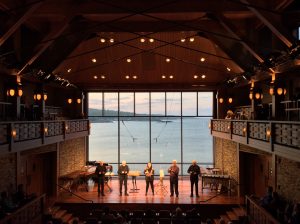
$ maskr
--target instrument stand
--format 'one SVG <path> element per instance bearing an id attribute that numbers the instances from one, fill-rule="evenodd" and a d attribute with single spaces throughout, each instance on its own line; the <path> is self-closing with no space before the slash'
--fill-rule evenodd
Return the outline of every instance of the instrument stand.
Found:
<path id="1" fill-rule="evenodd" d="M 105 176 L 105 180 L 104 184 L 108 189 L 109 192 L 112 192 L 113 191 L 111 187 L 110 188 L 109 183 L 112 179 L 112 177 L 110 176 L 106 177 Z"/>
<path id="2" fill-rule="evenodd" d="M 138 193 L 139 190 L 141 190 L 137 188 L 136 180 L 136 176 L 132 176 L 132 182 L 133 188 L 129 190 L 131 191 L 128 193 Z"/>
<path id="3" fill-rule="evenodd" d="M 161 195 L 166 196 L 168 193 L 167 186 L 163 184 L 163 177 L 160 177 L 160 178 L 159 182 L 154 185 L 155 190 L 155 194 L 156 194 L 160 193 Z"/>

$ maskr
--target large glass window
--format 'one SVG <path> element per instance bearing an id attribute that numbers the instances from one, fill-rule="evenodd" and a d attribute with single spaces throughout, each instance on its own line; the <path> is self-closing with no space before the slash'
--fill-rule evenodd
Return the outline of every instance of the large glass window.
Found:
<path id="1" fill-rule="evenodd" d="M 157 115 L 160 116 L 164 116 L 165 114 L 165 92 L 152 92 L 151 95 L 151 115 L 153 116 Z"/>
<path id="2" fill-rule="evenodd" d="M 167 105 L 167 116 L 181 116 L 181 93 L 179 92 L 168 92 L 166 93 Z"/>
<path id="3" fill-rule="evenodd" d="M 89 138 L 89 161 L 102 160 L 111 164 L 116 168 L 122 160 L 126 160 L 129 165 L 131 170 L 143 170 L 147 162 L 151 161 L 156 171 L 156 175 L 159 175 L 159 170 L 162 168 L 167 175 L 167 170 L 173 159 L 177 160 L 179 166 L 182 174 L 186 174 L 187 169 L 193 159 L 196 159 L 201 166 L 205 166 L 212 165 L 213 161 L 212 138 L 209 131 L 208 124 L 213 112 L 212 105 L 213 96 L 212 92 L 95 92 L 89 93 L 89 116 L 91 123 L 91 134 Z"/>
<path id="4" fill-rule="evenodd" d="M 149 118 L 141 118 L 135 117 L 128 120 L 121 118 L 120 125 L 120 150 L 121 148 L 120 157 L 120 161 L 125 160 L 129 163 L 133 163 L 137 162 L 142 163 L 146 163 L 150 161 L 149 150 L 150 141 L 149 136 Z"/>
<path id="5" fill-rule="evenodd" d="M 121 92 L 119 96 L 120 98 L 120 116 L 132 116 L 134 112 L 134 93 L 130 92 L 132 93 Z"/>

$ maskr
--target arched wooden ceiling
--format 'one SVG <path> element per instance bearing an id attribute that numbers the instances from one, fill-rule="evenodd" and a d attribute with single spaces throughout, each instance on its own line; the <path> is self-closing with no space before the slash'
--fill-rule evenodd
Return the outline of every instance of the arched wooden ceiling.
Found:
<path id="1" fill-rule="evenodd" d="M 0 5 L 2 19 L 0 24 L 1 32 L 0 46 L 1 54 L 13 52 L 4 58 L 3 64 L 13 69 L 19 74 L 24 76 L 32 70 L 37 69 L 56 74 L 85 89 L 121 88 L 169 88 L 188 89 L 194 87 L 202 87 L 215 88 L 226 80 L 246 72 L 252 72 L 255 66 L 264 62 L 269 54 L 290 49 L 295 40 L 291 33 L 291 29 L 295 27 L 300 20 L 293 20 L 293 24 L 289 23 L 285 26 L 289 16 L 295 16 L 293 4 L 300 9 L 293 0 L 176 0 L 154 0 L 150 1 L 132 0 L 45 0 L 41 1 L 25 0 L 21 1 L 1 0 Z M 91 61 L 96 58 L 96 62 Z M 130 64 L 127 59 L 131 60 Z"/>

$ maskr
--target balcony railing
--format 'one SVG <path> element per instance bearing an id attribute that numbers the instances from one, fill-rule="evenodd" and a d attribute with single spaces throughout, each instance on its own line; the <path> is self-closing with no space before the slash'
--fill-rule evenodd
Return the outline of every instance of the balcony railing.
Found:
<path id="1" fill-rule="evenodd" d="M 280 224 L 280 222 L 278 221 L 270 214 L 263 208 L 254 200 L 247 196 L 246 197 L 246 207 L 247 215 L 249 218 L 253 223 L 262 224 Z"/>
<path id="2" fill-rule="evenodd" d="M 9 215 L 8 215 L 0 221 L 0 224 L 11 224 L 16 223 L 20 224 L 37 223 L 41 223 L 42 219 L 42 216 L 44 212 L 45 196 L 46 195 L 41 195 L 30 202 Z"/>
<path id="3" fill-rule="evenodd" d="M 78 120 L 64 120 L 42 121 L 27 121 L 5 122 L 0 122 L 0 152 L 6 149 L 9 151 L 19 150 L 23 150 L 31 148 L 40 146 L 44 144 L 48 144 L 65 140 L 66 139 L 83 136 L 87 136 L 89 133 L 89 120 L 85 119 Z"/>
<path id="4" fill-rule="evenodd" d="M 268 151 L 276 151 L 280 153 L 285 153 L 289 150 L 300 152 L 300 122 L 278 121 L 267 121 L 245 120 L 236 120 L 216 119 L 211 119 L 211 134 L 217 137 L 221 137 L 233 140 L 240 143 L 255 146 L 260 149 Z"/>

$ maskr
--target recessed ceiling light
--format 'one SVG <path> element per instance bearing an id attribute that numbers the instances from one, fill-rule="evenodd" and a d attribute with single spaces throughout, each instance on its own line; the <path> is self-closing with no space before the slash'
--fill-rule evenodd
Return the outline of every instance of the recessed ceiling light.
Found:
<path id="1" fill-rule="evenodd" d="M 140 42 L 144 43 L 145 42 L 145 38 L 141 38 L 140 41 Z"/>
<path id="2" fill-rule="evenodd" d="M 107 77 L 105 75 L 101 75 L 101 79 L 105 79 Z"/>
<path id="3" fill-rule="evenodd" d="M 132 61 L 131 58 L 127 58 L 126 61 L 129 63 Z"/>
<path id="4" fill-rule="evenodd" d="M 198 75 L 194 75 L 194 79 L 197 79 L 198 77 Z"/>
<path id="5" fill-rule="evenodd" d="M 111 42 L 109 43 L 114 43 L 114 39 L 112 38 L 111 37 L 109 41 Z"/>
<path id="6" fill-rule="evenodd" d="M 92 58 L 91 60 L 94 64 L 95 63 L 97 62 L 96 58 Z"/>
<path id="7" fill-rule="evenodd" d="M 168 64 L 171 60 L 170 58 L 166 58 L 165 60 Z"/>
<path id="8" fill-rule="evenodd" d="M 226 68 L 229 73 L 230 71 L 232 70 L 228 67 Z"/>
<path id="9" fill-rule="evenodd" d="M 169 78 L 172 79 L 173 79 L 173 75 L 170 75 Z"/>
<path id="10" fill-rule="evenodd" d="M 167 77 L 164 75 L 162 75 L 162 79 L 165 79 Z"/>
<path id="11" fill-rule="evenodd" d="M 190 37 L 189 40 L 190 42 L 194 42 L 195 38 L 194 40 L 194 37 Z"/>
<path id="12" fill-rule="evenodd" d="M 125 78 L 128 79 L 131 77 L 128 75 L 126 75 Z"/>
<path id="13" fill-rule="evenodd" d="M 205 60 L 205 58 L 203 57 L 199 60 L 202 62 L 206 61 Z"/>
<path id="14" fill-rule="evenodd" d="M 201 77 L 203 79 L 207 78 L 205 77 L 207 76 L 203 74 Z"/>
<path id="15" fill-rule="evenodd" d="M 155 39 L 151 38 L 150 37 L 149 42 L 153 43 L 155 41 L 153 40 Z"/>
<path id="16" fill-rule="evenodd" d="M 183 42 L 187 41 L 183 38 L 179 41 Z"/>
<path id="17" fill-rule="evenodd" d="M 101 43 L 105 43 L 106 40 L 103 38 L 101 38 L 100 41 Z"/>
<path id="18" fill-rule="evenodd" d="M 70 68 L 66 70 L 68 71 L 66 72 L 70 73 L 72 69 Z"/>
<path id="19" fill-rule="evenodd" d="M 134 74 L 133 79 L 137 79 L 137 76 L 135 75 Z"/>
<path id="20" fill-rule="evenodd" d="M 96 76 L 93 76 L 94 79 L 98 79 L 98 76 L 94 75 Z"/>

